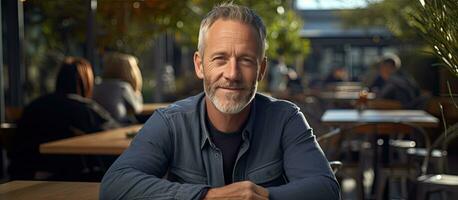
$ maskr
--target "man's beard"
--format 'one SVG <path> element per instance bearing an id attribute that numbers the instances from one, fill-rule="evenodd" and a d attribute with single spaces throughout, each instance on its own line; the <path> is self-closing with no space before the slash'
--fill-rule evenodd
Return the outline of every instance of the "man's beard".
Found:
<path id="1" fill-rule="evenodd" d="M 206 94 L 215 107 L 221 112 L 227 114 L 236 114 L 241 112 L 253 99 L 255 95 L 257 88 L 258 81 L 257 83 L 256 79 L 253 84 L 250 84 L 249 92 L 245 94 L 247 88 L 239 82 L 227 82 L 223 83 L 217 82 L 213 83 L 207 83 L 208 79 L 204 77 L 204 90 Z M 224 93 L 224 97 L 219 97 L 215 94 L 218 87 L 239 88 L 244 88 L 240 92 L 236 92 Z"/>

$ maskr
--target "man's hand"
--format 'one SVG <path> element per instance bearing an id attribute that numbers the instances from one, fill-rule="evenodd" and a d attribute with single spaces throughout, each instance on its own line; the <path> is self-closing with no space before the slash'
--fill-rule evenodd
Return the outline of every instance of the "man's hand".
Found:
<path id="1" fill-rule="evenodd" d="M 226 200 L 268 200 L 269 195 L 268 190 L 249 181 L 241 181 L 243 182 L 238 182 L 222 187 L 209 189 L 204 199 L 205 200 L 219 199 Z"/>

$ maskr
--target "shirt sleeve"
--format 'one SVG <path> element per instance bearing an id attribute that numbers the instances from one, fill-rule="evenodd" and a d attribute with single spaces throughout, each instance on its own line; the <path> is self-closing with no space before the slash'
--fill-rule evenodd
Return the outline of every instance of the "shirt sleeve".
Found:
<path id="1" fill-rule="evenodd" d="M 165 176 L 168 169 L 168 164 L 173 152 L 173 140 L 165 119 L 159 110 L 153 114 L 153 115 L 146 123 L 134 139 L 129 147 L 113 164 L 102 179 L 100 191 L 100 199 L 178 199 L 182 200 L 195 199 L 199 199 L 203 190 L 209 186 L 205 185 L 191 184 L 183 184 L 172 182 L 161 178 Z"/>
<path id="2" fill-rule="evenodd" d="M 282 139 L 284 166 L 284 173 L 289 182 L 284 185 L 268 188 L 269 194 L 271 200 L 288 199 L 324 199 L 328 200 L 333 199 L 340 199 L 340 189 L 338 184 L 326 158 L 315 138 L 310 127 L 307 123 L 303 114 L 298 109 L 288 121 L 284 129 Z"/>

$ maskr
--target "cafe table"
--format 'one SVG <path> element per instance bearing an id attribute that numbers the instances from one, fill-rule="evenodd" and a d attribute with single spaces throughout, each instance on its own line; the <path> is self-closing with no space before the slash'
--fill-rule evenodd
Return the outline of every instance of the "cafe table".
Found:
<path id="1" fill-rule="evenodd" d="M 78 136 L 50 142 L 41 144 L 39 148 L 41 154 L 62 154 L 85 155 L 119 155 L 130 145 L 131 139 L 133 135 L 140 130 L 143 125 L 133 125 L 131 126 L 108 130 L 100 132 Z"/>
<path id="2" fill-rule="evenodd" d="M 319 93 L 319 97 L 322 99 L 328 100 L 331 101 L 347 101 L 358 100 L 360 97 L 360 91 L 323 91 Z M 365 94 L 368 101 L 369 100 L 375 99 L 375 93 L 369 92 Z"/>
<path id="3" fill-rule="evenodd" d="M 99 191 L 100 183 L 92 182 L 69 182 L 47 181 L 12 181 L 0 185 L 0 199 L 11 200 L 80 200 L 95 200 L 99 198 Z"/>
<path id="4" fill-rule="evenodd" d="M 337 127 L 359 123 L 378 123 L 393 122 L 395 123 L 400 122 L 413 124 L 425 128 L 438 127 L 439 119 L 423 110 L 374 110 L 370 109 L 366 110 L 348 109 L 330 109 L 326 110 L 321 119 L 322 122 L 327 125 Z"/>

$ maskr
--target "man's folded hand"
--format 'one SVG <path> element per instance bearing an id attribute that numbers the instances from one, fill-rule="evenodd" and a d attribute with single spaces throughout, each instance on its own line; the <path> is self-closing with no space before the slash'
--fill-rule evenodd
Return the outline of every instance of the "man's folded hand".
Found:
<path id="1" fill-rule="evenodd" d="M 204 199 L 205 200 L 209 200 L 216 199 L 221 200 L 249 200 L 268 200 L 269 195 L 268 190 L 249 181 L 241 181 L 243 182 L 238 182 L 228 185 L 222 187 L 209 189 Z"/>

